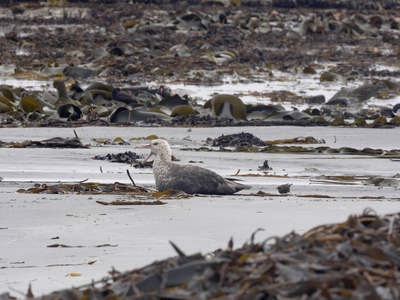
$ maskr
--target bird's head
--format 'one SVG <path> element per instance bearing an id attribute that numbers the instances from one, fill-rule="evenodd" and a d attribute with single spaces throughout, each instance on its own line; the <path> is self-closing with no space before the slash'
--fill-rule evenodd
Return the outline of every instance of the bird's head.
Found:
<path id="1" fill-rule="evenodd" d="M 150 152 L 143 162 L 143 163 L 147 161 L 152 155 L 155 155 L 155 157 L 166 161 L 171 161 L 171 150 L 169 145 L 168 142 L 162 139 L 155 139 L 150 142 L 150 144 L 143 144 L 136 147 L 136 148 L 143 149 L 150 149 Z"/>

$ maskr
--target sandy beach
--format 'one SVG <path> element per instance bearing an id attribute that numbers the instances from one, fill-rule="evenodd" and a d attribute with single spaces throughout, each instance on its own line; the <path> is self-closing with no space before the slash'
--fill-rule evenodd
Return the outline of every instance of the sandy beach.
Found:
<path id="1" fill-rule="evenodd" d="M 90 149 L 1 149 L 1 217 L 0 226 L 2 234 L 0 292 L 22 297 L 31 283 L 33 294 L 39 296 L 55 290 L 79 286 L 102 278 L 113 268 L 122 271 L 141 267 L 154 261 L 176 255 L 168 241 L 172 241 L 189 254 L 197 252 L 206 253 L 225 247 L 232 236 L 236 246 L 241 246 L 257 228 L 264 228 L 256 237 L 258 241 L 274 235 L 280 236 L 293 231 L 300 233 L 320 224 L 344 221 L 349 214 L 360 214 L 366 206 L 374 209 L 379 215 L 398 211 L 399 188 L 365 185 L 359 182 L 349 184 L 317 179 L 322 175 L 361 176 L 367 178 L 371 176 L 394 177 L 398 172 L 398 162 L 388 159 L 357 155 L 287 154 L 182 151 L 182 149 L 202 147 L 207 137 L 215 138 L 223 133 L 251 132 L 265 141 L 306 135 L 325 140 L 327 146 L 342 147 L 394 149 L 399 129 L 368 129 L 279 127 L 263 128 L 194 128 L 190 131 L 186 128 L 155 128 L 87 127 L 76 129 L 77 135 Z M 111 183 L 115 182 L 130 183 L 126 173 L 128 168 L 137 185 L 154 189 L 154 180 L 151 169 L 137 169 L 125 164 L 94 160 L 93 156 L 129 151 L 146 140 L 129 141 L 131 145 L 116 145 L 98 146 L 94 139 L 114 139 L 118 136 L 127 141 L 132 138 L 145 137 L 151 134 L 165 138 L 171 143 L 173 154 L 184 164 L 194 161 L 225 176 L 234 175 L 240 169 L 240 174 L 265 174 L 257 169 L 266 159 L 273 169 L 270 173 L 287 177 L 237 177 L 254 187 L 242 194 L 230 196 L 197 196 L 184 199 L 163 200 L 168 204 L 157 206 L 104 206 L 95 201 L 133 200 L 131 196 L 123 195 L 29 194 L 17 193 L 20 188 L 31 188 L 36 183 L 72 183 L 87 179 L 91 182 Z M 73 129 L 25 128 L 1 128 L 1 141 L 42 140 L 56 136 L 74 137 Z M 276 188 L 283 183 L 293 183 L 290 195 L 280 195 Z M 148 155 L 145 149 L 138 149 L 138 154 Z M 269 196 L 255 196 L 260 190 Z M 69 247 L 48 247 L 57 244 Z"/>

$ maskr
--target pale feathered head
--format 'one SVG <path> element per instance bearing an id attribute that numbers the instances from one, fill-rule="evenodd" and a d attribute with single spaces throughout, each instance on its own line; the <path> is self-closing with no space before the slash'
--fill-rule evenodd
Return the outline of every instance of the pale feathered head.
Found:
<path id="1" fill-rule="evenodd" d="M 159 159 L 167 161 L 171 161 L 171 149 L 167 141 L 166 141 L 162 139 L 156 139 L 152 141 L 151 140 L 150 144 L 143 144 L 136 147 L 137 148 L 148 148 L 151 150 L 148 156 L 144 159 L 143 163 L 147 161 L 152 155 L 154 155 Z"/>

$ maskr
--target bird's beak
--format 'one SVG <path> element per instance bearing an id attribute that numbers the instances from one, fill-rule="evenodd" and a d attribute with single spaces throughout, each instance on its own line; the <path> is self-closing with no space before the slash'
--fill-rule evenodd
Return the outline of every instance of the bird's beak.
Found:
<path id="1" fill-rule="evenodd" d="M 138 148 L 142 149 L 146 149 L 151 148 L 151 145 L 149 144 L 141 144 L 143 145 L 139 145 L 135 147 L 135 149 Z"/>
<path id="2" fill-rule="evenodd" d="M 137 148 L 142 149 L 151 149 L 151 145 L 149 144 L 141 144 L 143 145 L 136 146 L 135 149 Z M 153 152 L 151 151 L 148 156 L 144 159 L 142 163 L 145 163 L 151 156 L 152 154 L 153 156 Z"/>

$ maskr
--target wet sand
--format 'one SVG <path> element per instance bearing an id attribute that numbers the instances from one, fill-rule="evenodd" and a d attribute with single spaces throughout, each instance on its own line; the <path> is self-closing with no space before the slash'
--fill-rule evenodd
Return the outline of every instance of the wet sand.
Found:
<path id="1" fill-rule="evenodd" d="M 0 225 L 2 235 L 1 258 L 0 293 L 8 292 L 13 296 L 22 297 L 19 291 L 25 294 L 30 283 L 35 297 L 56 290 L 89 283 L 102 278 L 113 268 L 122 271 L 141 267 L 154 261 L 177 255 L 167 241 L 172 241 L 188 254 L 197 252 L 206 253 L 226 246 L 230 238 L 234 238 L 234 245 L 241 246 L 257 228 L 265 228 L 263 232 L 257 234 L 256 239 L 261 240 L 274 235 L 280 236 L 293 230 L 300 233 L 320 224 L 344 221 L 349 214 L 359 214 L 367 207 L 372 207 L 379 215 L 398 211 L 399 188 L 365 185 L 359 181 L 345 184 L 334 180 L 327 180 L 327 175 L 393 178 L 398 172 L 399 161 L 360 155 L 290 154 L 182 151 L 182 149 L 202 147 L 207 137 L 216 138 L 221 134 L 250 132 L 264 141 L 301 136 L 312 136 L 326 141 L 326 146 L 334 147 L 377 148 L 388 150 L 398 148 L 399 129 L 372 129 L 280 127 L 215 128 L 211 131 L 205 128 L 155 128 L 87 127 L 75 129 L 84 144 L 90 144 L 90 149 L 0 149 L 1 178 Z M 185 164 L 194 161 L 223 175 L 235 175 L 240 168 L 239 175 L 252 174 L 266 175 L 257 169 L 266 159 L 273 169 L 269 174 L 277 177 L 237 177 L 254 187 L 242 194 L 230 196 L 197 196 L 185 199 L 167 199 L 164 206 L 104 206 L 95 201 L 133 200 L 127 195 L 24 194 L 15 192 L 21 188 L 31 188 L 36 183 L 76 182 L 86 179 L 90 182 L 131 182 L 125 173 L 128 168 L 137 185 L 154 188 L 152 169 L 136 169 L 128 165 L 95 160 L 92 156 L 130 151 L 144 140 L 128 141 L 132 138 L 145 137 L 151 134 L 165 138 L 171 143 L 173 154 Z M 3 128 L 0 133 L 0 141 L 41 140 L 57 136 L 74 137 L 73 129 L 23 128 Z M 120 137 L 131 144 L 99 146 L 92 139 L 114 139 Z M 290 195 L 280 195 L 276 189 L 282 183 L 293 183 Z M 146 150 L 137 150 L 138 154 L 147 154 Z M 255 196 L 260 191 L 265 192 L 265 196 Z M 55 244 L 70 246 L 48 247 Z M 81 276 L 66 276 L 75 273 Z"/>

